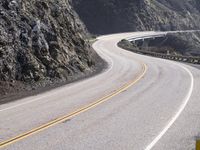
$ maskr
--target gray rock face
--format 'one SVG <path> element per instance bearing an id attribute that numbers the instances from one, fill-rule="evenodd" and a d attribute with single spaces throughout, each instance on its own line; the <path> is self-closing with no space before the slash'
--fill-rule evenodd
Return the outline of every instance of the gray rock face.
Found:
<path id="1" fill-rule="evenodd" d="M 200 0 L 73 0 L 73 4 L 78 13 L 90 32 L 97 34 L 105 34 L 119 32 L 124 32 L 140 30 L 176 30 L 183 29 L 181 30 L 188 29 L 200 29 L 199 25 L 200 23 Z"/>
<path id="2" fill-rule="evenodd" d="M 79 76 L 93 71 L 93 67 L 95 63 L 94 59 L 97 58 L 96 53 L 92 51 L 90 46 L 86 40 L 84 27 L 71 7 L 69 0 L 1 0 L 0 3 L 0 88 L 1 90 L 0 95 L 3 95 L 7 93 L 16 91 L 16 87 L 21 90 L 20 86 L 23 88 L 34 84 L 38 86 L 48 85 L 49 83 L 71 81 Z"/>

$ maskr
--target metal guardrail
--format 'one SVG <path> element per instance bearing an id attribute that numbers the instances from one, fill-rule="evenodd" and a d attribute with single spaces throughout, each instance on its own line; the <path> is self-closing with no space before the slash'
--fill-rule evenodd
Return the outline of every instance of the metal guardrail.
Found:
<path id="1" fill-rule="evenodd" d="M 129 42 L 140 40 L 149 39 L 159 37 L 163 37 L 167 35 L 167 34 L 171 34 L 184 33 L 191 33 L 200 32 L 200 30 L 181 30 L 179 31 L 157 31 L 159 32 L 155 31 L 157 32 L 152 32 L 152 34 L 148 35 L 140 36 L 136 37 L 138 36 L 134 37 L 136 36 L 132 37 L 126 38 L 126 40 L 131 41 Z"/>
<path id="2" fill-rule="evenodd" d="M 140 54 L 142 54 L 155 57 L 166 59 L 178 61 L 183 62 L 191 63 L 196 64 L 200 64 L 200 57 L 184 56 L 177 55 L 173 55 L 169 54 L 170 55 L 164 54 L 153 52 L 143 50 L 139 50 L 133 47 L 128 47 L 124 45 L 126 44 L 121 44 L 124 42 L 122 41 L 118 43 L 118 46 L 124 49 Z M 131 44 L 129 41 L 128 42 Z"/>
<path id="3" fill-rule="evenodd" d="M 196 64 L 200 64 L 200 57 L 188 56 L 173 55 L 169 54 L 164 54 L 153 52 L 143 50 L 139 50 L 133 47 L 132 48 L 123 46 L 126 44 L 120 44 L 120 42 L 119 41 L 118 46 L 123 48 L 127 50 L 133 51 L 133 52 L 142 54 L 151 56 L 156 57 L 172 60 L 174 60 L 178 61 L 191 63 Z M 160 37 L 164 37 L 168 35 L 169 34 L 185 33 L 189 33 L 200 32 L 200 30 L 187 30 L 183 31 L 172 31 L 160 32 L 156 32 L 149 35 L 139 36 L 130 37 L 123 40 L 129 42 L 129 44 L 133 45 L 130 43 L 136 41 L 140 40 L 151 39 L 152 39 Z"/>
<path id="4" fill-rule="evenodd" d="M 128 40 L 130 42 L 141 40 L 150 39 L 152 39 L 160 37 L 164 37 L 168 34 L 166 33 L 161 33 L 163 34 L 150 35 L 146 36 L 134 37 L 130 37 L 125 40 Z"/>

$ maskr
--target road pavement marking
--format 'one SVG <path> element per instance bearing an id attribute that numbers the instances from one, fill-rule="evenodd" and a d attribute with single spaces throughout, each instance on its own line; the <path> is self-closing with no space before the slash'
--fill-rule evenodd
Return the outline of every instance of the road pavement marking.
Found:
<path id="1" fill-rule="evenodd" d="M 28 104 L 39 101 L 42 99 L 46 98 L 54 94 L 55 93 L 51 94 L 50 92 L 50 95 L 46 95 L 38 97 L 36 97 L 32 100 L 27 101 L 19 104 L 15 105 L 2 109 L 0 109 L 0 112 L 2 112 L 16 108 L 27 105 Z M 110 63 L 109 64 L 109 68 L 105 70 L 104 74 L 110 72 L 112 69 L 114 65 L 114 64 L 111 58 L 103 53 L 103 52 L 100 51 L 99 53 L 101 54 L 99 55 L 104 57 L 102 58 L 107 58 L 107 61 L 108 59 Z"/>
<path id="2" fill-rule="evenodd" d="M 98 100 L 73 112 L 65 116 L 63 116 L 54 120 L 50 122 L 33 129 L 8 140 L 4 141 L 0 143 L 0 148 L 2 148 L 9 145 L 17 142 L 42 131 L 65 121 L 72 118 L 95 107 L 109 100 L 115 96 L 123 92 L 129 88 L 134 85 L 140 80 L 143 78 L 146 73 L 147 69 L 147 65 L 142 63 L 142 71 L 140 75 L 137 78 L 130 82 L 126 84 L 114 92 L 105 96 Z"/>
<path id="3" fill-rule="evenodd" d="M 196 141 L 196 150 L 200 150 L 200 140 L 198 138 Z"/>
<path id="4" fill-rule="evenodd" d="M 183 111 L 189 101 L 192 94 L 193 89 L 194 85 L 194 78 L 190 70 L 182 65 L 178 63 L 173 63 L 175 64 L 182 68 L 189 74 L 191 79 L 191 83 L 190 86 L 189 91 L 186 96 L 179 109 L 170 121 L 165 127 L 159 134 L 145 149 L 146 150 L 151 150 L 155 145 L 162 137 L 174 123 Z"/>

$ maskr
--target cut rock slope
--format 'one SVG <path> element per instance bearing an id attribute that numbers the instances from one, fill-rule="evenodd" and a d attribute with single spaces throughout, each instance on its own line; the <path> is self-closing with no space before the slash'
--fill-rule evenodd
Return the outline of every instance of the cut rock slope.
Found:
<path id="1" fill-rule="evenodd" d="M 91 48 L 88 41 L 86 39 L 86 32 L 84 26 L 77 16 L 73 9 L 69 0 L 44 0 L 40 1 L 36 0 L 2 0 L 0 3 L 0 95 L 2 99 L 4 95 L 13 94 L 22 91 L 37 89 L 40 87 L 44 87 L 51 84 L 69 82 L 85 76 L 95 71 L 95 65 L 100 59 L 97 55 Z"/>

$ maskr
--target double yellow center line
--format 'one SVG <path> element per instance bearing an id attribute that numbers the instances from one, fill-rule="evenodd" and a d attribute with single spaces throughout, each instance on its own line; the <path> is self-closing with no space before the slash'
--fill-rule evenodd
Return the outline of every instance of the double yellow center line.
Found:
<path id="1" fill-rule="evenodd" d="M 146 64 L 142 64 L 142 71 L 138 77 L 137 77 L 132 81 L 126 84 L 117 90 L 97 100 L 96 101 L 73 112 L 64 116 L 58 118 L 52 121 L 40 126 L 29 131 L 21 134 L 15 137 L 8 140 L 4 141 L 0 143 L 0 148 L 2 148 L 9 145 L 17 142 L 42 131 L 56 125 L 65 121 L 72 118 L 72 117 L 76 116 L 93 108 L 107 101 L 113 97 L 121 93 L 126 90 L 130 87 L 137 83 L 139 80 L 143 78 L 147 70 L 147 66 Z"/>

